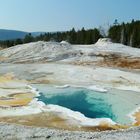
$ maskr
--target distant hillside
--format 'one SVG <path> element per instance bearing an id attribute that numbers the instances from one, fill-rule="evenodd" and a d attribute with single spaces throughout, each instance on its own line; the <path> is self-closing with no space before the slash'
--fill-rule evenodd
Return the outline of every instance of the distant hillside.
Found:
<path id="1" fill-rule="evenodd" d="M 1 42 L 3 40 L 8 40 L 19 39 L 17 38 L 23 39 L 25 36 L 26 34 L 27 36 L 28 32 L 19 31 L 15 30 L 10 30 L 0 29 L 0 38 Z M 33 32 L 32 34 L 33 36 L 37 36 L 44 33 L 45 32 Z"/>
<path id="2" fill-rule="evenodd" d="M 31 32 L 32 36 L 37 37 L 35 36 L 40 36 L 41 34 L 45 34 L 47 32 Z"/>

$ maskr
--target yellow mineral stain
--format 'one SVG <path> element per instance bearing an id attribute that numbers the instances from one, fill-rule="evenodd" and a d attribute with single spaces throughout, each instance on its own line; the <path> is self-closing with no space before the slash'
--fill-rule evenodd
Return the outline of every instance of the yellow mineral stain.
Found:
<path id="1" fill-rule="evenodd" d="M 15 93 L 17 94 L 12 94 L 7 97 L 8 98 L 5 97 L 4 99 L 0 98 L 0 106 L 5 107 L 10 107 L 21 106 L 25 106 L 29 104 L 35 96 L 35 94 L 31 93 Z"/>
<path id="2" fill-rule="evenodd" d="M 0 75 L 0 85 L 2 83 L 15 82 L 25 82 L 23 83 L 27 82 L 26 83 L 28 82 L 25 80 L 21 80 L 17 79 L 13 73 L 8 73 L 4 75 Z"/>
<path id="3" fill-rule="evenodd" d="M 42 113 L 34 115 L 30 115 L 14 117 L 4 117 L 0 118 L 0 122 L 14 123 L 28 126 L 41 127 L 46 127 L 60 129 L 75 131 L 102 131 L 111 130 L 124 129 L 127 128 L 122 126 L 116 125 L 110 125 L 106 123 L 103 123 L 98 126 L 94 127 L 94 126 L 89 127 L 77 125 L 77 124 L 70 123 L 70 122 L 62 118 L 56 114 L 52 113 L 51 113 L 46 112 Z"/>
<path id="4" fill-rule="evenodd" d="M 9 74 L 6 74 L 2 76 L 0 76 L 0 83 L 7 82 L 14 80 L 14 75 L 11 73 L 7 73 Z"/>
<path id="5" fill-rule="evenodd" d="M 3 61 L 7 59 L 6 57 L 0 57 L 0 61 Z M 0 50 L 2 50 L 1 47 Z"/>
<path id="6" fill-rule="evenodd" d="M 133 125 L 140 126 L 140 110 L 133 115 L 133 116 L 135 119 L 136 123 Z"/>
<path id="7" fill-rule="evenodd" d="M 33 93 L 18 93 L 14 94 L 7 94 L 6 98 L 4 95 L 0 97 L 0 106 L 3 107 L 10 107 L 21 106 L 25 106 L 29 104 L 35 96 L 35 94 Z M 2 85 L 6 83 L 19 82 L 21 82 L 21 80 L 16 79 L 13 73 L 7 73 L 7 74 L 0 76 L 0 84 Z M 7 86 L 6 88 L 8 88 Z"/>

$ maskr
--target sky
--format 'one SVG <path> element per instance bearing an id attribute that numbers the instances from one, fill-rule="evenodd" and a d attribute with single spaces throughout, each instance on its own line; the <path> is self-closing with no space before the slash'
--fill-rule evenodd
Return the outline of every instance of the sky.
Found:
<path id="1" fill-rule="evenodd" d="M 87 28 L 85 29 L 91 28 L 108 25 L 113 23 L 115 19 L 118 19 L 118 22 L 127 22 L 133 20 L 131 19 L 140 20 L 140 0 L 0 0 L 0 29 L 9 29 L 26 31 L 30 32 L 37 31 L 43 31 L 47 32 L 54 31 L 64 31 L 69 30 L 73 27 L 76 29 L 80 29 L 83 27 Z"/>

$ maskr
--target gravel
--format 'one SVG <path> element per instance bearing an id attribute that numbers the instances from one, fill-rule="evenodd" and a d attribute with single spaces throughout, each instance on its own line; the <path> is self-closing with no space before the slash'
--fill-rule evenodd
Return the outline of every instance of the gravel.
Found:
<path id="1" fill-rule="evenodd" d="M 93 140 L 140 140 L 140 127 L 131 128 L 126 130 L 120 130 L 101 132 L 82 132 L 74 131 L 58 130 L 47 128 L 31 127 L 23 126 L 19 125 L 11 124 L 0 123 L 0 139 L 5 140 L 33 140 L 31 139 L 38 140 L 47 140 L 45 139 L 54 140 Z"/>

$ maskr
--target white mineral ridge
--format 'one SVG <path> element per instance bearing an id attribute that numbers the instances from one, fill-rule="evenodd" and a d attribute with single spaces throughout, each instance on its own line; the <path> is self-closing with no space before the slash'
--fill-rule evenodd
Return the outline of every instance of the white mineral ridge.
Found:
<path id="1" fill-rule="evenodd" d="M 70 120 L 76 122 L 77 122 L 77 124 L 84 126 L 98 126 L 102 123 L 105 122 L 111 125 L 113 125 L 117 124 L 110 119 L 108 118 L 98 118 L 94 119 L 85 117 L 82 113 L 70 110 L 70 109 L 56 105 L 47 105 L 46 108 L 46 110 L 50 112 L 54 112 L 67 119 L 68 117 L 69 119 Z"/>
<path id="2" fill-rule="evenodd" d="M 86 88 L 94 91 L 103 92 L 107 92 L 107 89 L 104 88 L 97 85 L 93 85 Z"/>
<path id="3" fill-rule="evenodd" d="M 12 61 L 13 62 L 15 62 L 20 61 L 18 62 L 33 60 L 31 61 L 46 59 L 63 59 L 60 57 L 65 57 L 65 53 L 68 52 L 69 52 L 70 55 L 71 49 L 71 45 L 64 43 L 48 42 L 38 41 L 40 42 L 31 43 L 20 45 L 15 46 L 4 50 L 0 51 L 0 55 L 1 57 L 5 57 Z"/>
<path id="4" fill-rule="evenodd" d="M 61 88 L 59 89 L 63 88 L 61 89 L 66 88 L 73 87 L 78 88 L 82 87 L 80 88 L 85 88 L 91 90 L 101 92 L 107 92 L 107 89 L 104 88 L 98 85 L 82 86 L 78 85 L 74 85 L 64 84 L 66 85 L 54 86 L 57 88 Z"/>
<path id="5" fill-rule="evenodd" d="M 62 41 L 60 43 L 62 44 L 69 45 L 71 44 L 66 41 Z"/>
<path id="6" fill-rule="evenodd" d="M 100 57 L 95 55 L 97 55 L 101 53 L 104 53 L 119 54 L 130 57 L 140 57 L 140 49 L 134 48 L 117 43 L 113 43 L 108 39 L 99 39 L 99 40 L 96 44 L 88 45 L 72 45 L 65 41 L 59 42 L 61 43 L 55 42 L 46 42 L 42 41 L 31 43 L 20 45 L 14 46 L 0 51 L 0 57 L 3 57 L 7 59 L 3 60 L 5 62 L 26 62 L 30 61 L 34 62 L 45 61 L 71 61 L 73 62 L 77 60 L 84 61 L 96 61 L 101 58 Z"/>
<path id="7" fill-rule="evenodd" d="M 117 43 L 113 43 L 109 40 L 111 39 L 106 39 L 107 38 L 103 39 L 99 39 L 95 45 L 97 47 L 95 47 L 97 51 L 107 52 L 118 53 L 122 54 L 127 56 L 140 57 L 140 49 L 136 48 L 135 48 L 121 44 Z"/>
<path id="8" fill-rule="evenodd" d="M 61 88 L 59 89 L 63 88 L 61 89 L 65 88 L 69 88 L 71 86 L 66 84 L 65 85 L 61 85 L 57 86 L 59 85 L 55 86 L 57 88 Z"/>

